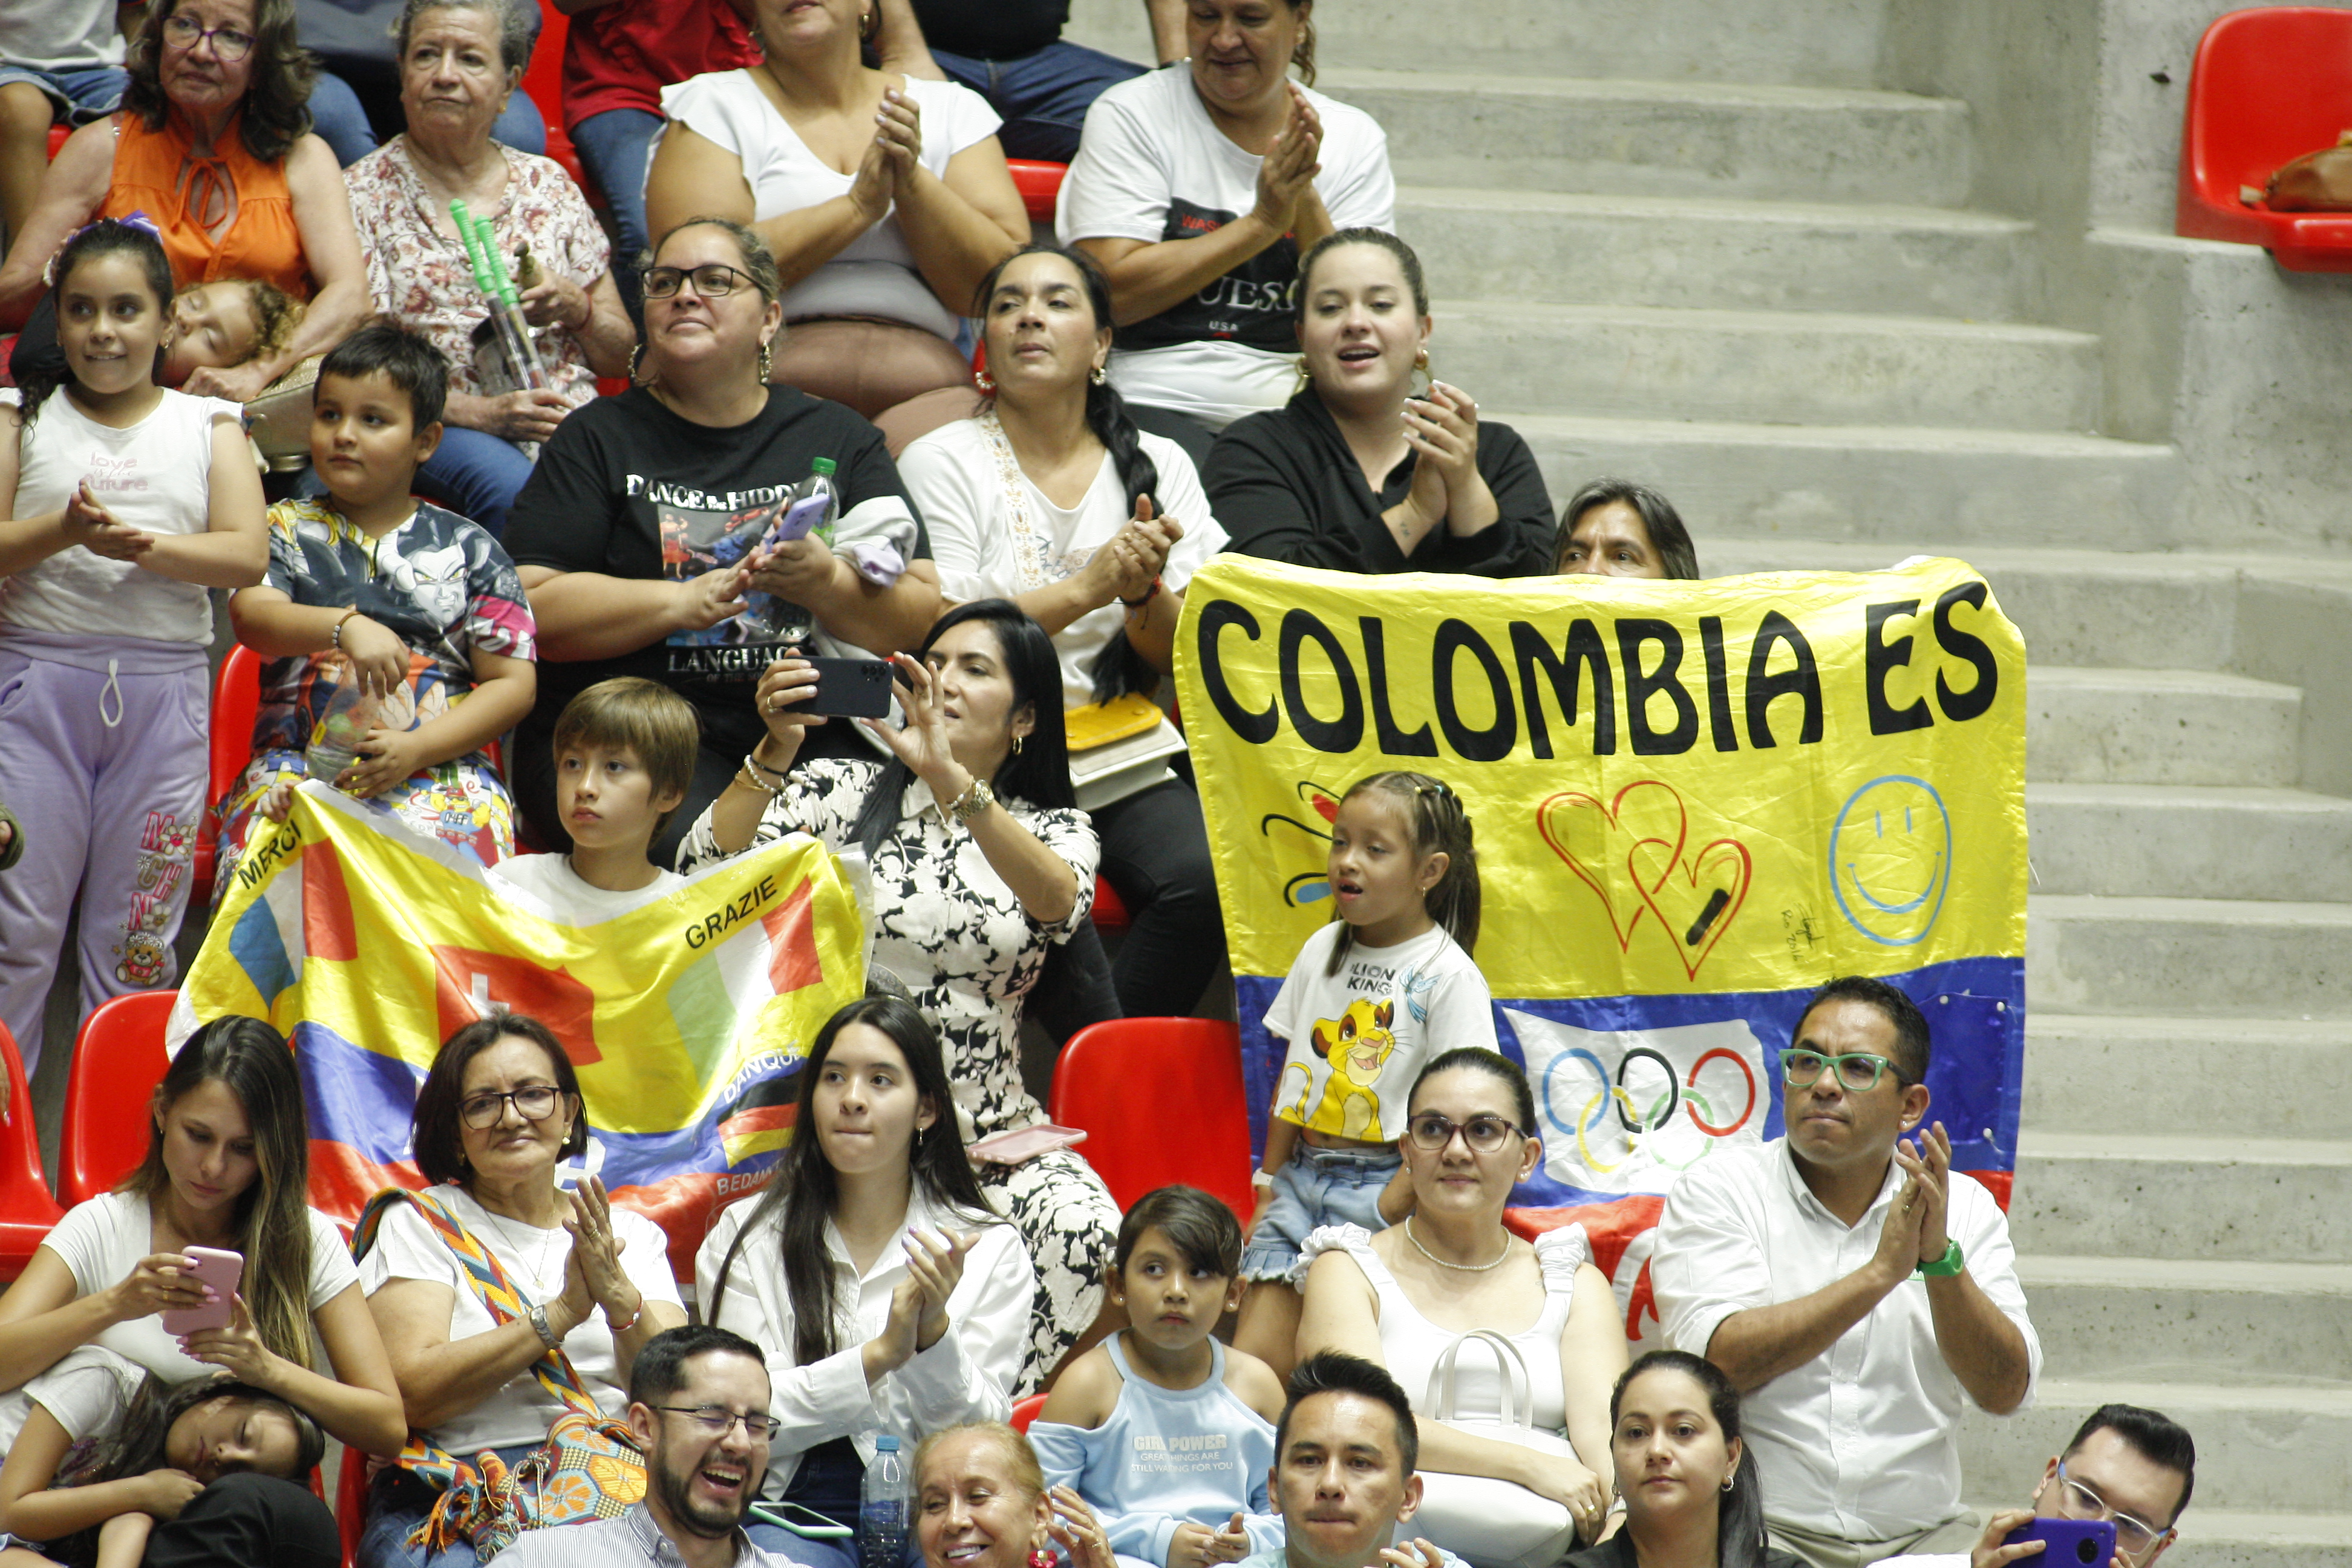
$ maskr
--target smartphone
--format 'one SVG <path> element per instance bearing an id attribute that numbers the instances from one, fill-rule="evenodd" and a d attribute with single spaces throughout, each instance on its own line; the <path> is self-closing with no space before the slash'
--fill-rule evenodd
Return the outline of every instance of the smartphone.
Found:
<path id="1" fill-rule="evenodd" d="M 806 661 L 816 669 L 818 678 L 813 697 L 804 704 L 796 705 L 801 712 L 831 716 L 882 718 L 889 712 L 892 697 L 892 667 L 887 661 L 843 658 L 812 657 Z"/>
<path id="2" fill-rule="evenodd" d="M 2020 1568 L 2111 1568 L 2116 1543 L 2116 1528 L 2111 1521 L 2036 1518 L 2009 1534 L 2002 1544 L 2011 1545 L 2040 1540 L 2044 1551 L 2021 1560 Z"/>
<path id="3" fill-rule="evenodd" d="M 212 1288 L 218 1300 L 184 1310 L 168 1310 L 161 1314 L 162 1328 L 169 1334 L 181 1337 L 203 1330 L 226 1327 L 231 1321 L 234 1297 L 239 1286 L 244 1258 L 236 1252 L 194 1246 L 183 1248 L 184 1255 L 195 1262 L 188 1277 Z"/>
<path id="4" fill-rule="evenodd" d="M 764 542 L 769 547 L 803 538 L 823 516 L 831 498 L 822 494 L 803 497 L 793 502 L 769 531 Z"/>
<path id="5" fill-rule="evenodd" d="M 788 1501 L 754 1503 L 745 1510 L 751 1518 L 786 1530 L 803 1538 L 835 1540 L 848 1538 L 855 1534 L 854 1530 L 800 1504 Z"/>
<path id="6" fill-rule="evenodd" d="M 1003 1131 L 976 1142 L 969 1147 L 969 1155 L 989 1163 L 1014 1165 L 1047 1152 L 1081 1142 L 1088 1136 L 1086 1131 L 1048 1122 Z"/>

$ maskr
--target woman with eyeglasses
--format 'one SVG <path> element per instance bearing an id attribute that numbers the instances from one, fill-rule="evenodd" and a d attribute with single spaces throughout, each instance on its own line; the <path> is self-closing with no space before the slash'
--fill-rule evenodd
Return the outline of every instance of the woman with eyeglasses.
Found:
<path id="1" fill-rule="evenodd" d="M 653 1335 L 688 1321 L 670 1271 L 664 1232 L 648 1218 L 611 1205 L 594 1176 L 568 1192 L 556 1185 L 556 1166 L 587 1152 L 587 1131 L 576 1072 L 561 1043 L 541 1022 L 504 1013 L 465 1026 L 442 1046 L 415 1100 L 412 1146 L 426 1191 L 375 1199 L 354 1243 L 370 1306 L 389 1352 L 413 1436 L 478 1467 L 488 1453 L 511 1468 L 546 1439 L 551 1424 L 572 1408 L 538 1376 L 562 1352 L 584 1390 L 606 1415 L 622 1415 L 634 1356 Z M 394 1465 L 375 1476 L 357 1561 L 373 1568 L 469 1568 L 476 1555 L 464 1540 L 430 1549 L 411 1540 L 432 1517 L 441 1496 L 421 1471 Z M 502 1321 L 489 1311 L 468 1254 L 492 1261 L 520 1308 Z"/>
<path id="2" fill-rule="evenodd" d="M 794 1141 L 756 1203 L 739 1203 L 720 1215 L 697 1258 L 698 1294 L 711 1325 L 731 1329 L 765 1348 L 777 1422 L 762 1495 L 848 1524 L 857 1519 L 864 1472 L 883 1433 L 915 1438 L 961 1422 L 1004 1420 L 1027 1339 L 1034 1272 L 1019 1232 L 991 1211 L 966 1154 L 937 1034 L 909 1000 L 882 994 L 848 1004 L 824 1025 L 799 1072 Z M 847 1551 L 756 1522 L 749 1528 L 755 1542 L 808 1568 L 856 1568 Z"/>
<path id="3" fill-rule="evenodd" d="M 537 702 L 510 753 L 517 802 L 551 849 L 570 845 L 555 809 L 551 740 L 557 717 L 576 693 L 609 677 L 637 676 L 666 684 L 697 709 L 703 738 L 688 798 L 652 852 L 667 867 L 680 839 L 767 733 L 754 689 L 770 663 L 788 653 L 868 658 L 919 644 L 941 606 L 929 545 L 879 432 L 850 409 L 770 382 L 768 359 L 783 328 L 782 281 L 766 244 L 740 223 L 705 216 L 664 233 L 644 274 L 646 337 L 633 391 L 593 401 L 562 422 L 516 500 L 505 545 L 517 564 L 538 625 L 541 660 Z M 772 540 L 782 510 L 820 459 L 831 464 L 841 512 L 824 535 Z M 803 731 L 801 755 L 875 759 L 877 752 L 845 718 Z"/>
<path id="4" fill-rule="evenodd" d="M 1510 1481 L 1559 1509 L 1558 1529 L 1589 1543 L 1601 1534 L 1611 1490 L 1610 1389 L 1629 1358 L 1608 1279 L 1594 1266 L 1583 1226 L 1571 1224 L 1528 1244 L 1505 1227 L 1502 1215 L 1513 1187 L 1534 1171 L 1542 1155 L 1532 1092 L 1518 1065 L 1490 1050 L 1465 1047 L 1432 1058 L 1412 1086 L 1401 1152 L 1414 1199 L 1411 1215 L 1376 1236 L 1351 1226 L 1318 1230 L 1305 1247 L 1298 1356 L 1338 1349 L 1382 1363 L 1416 1401 L 1425 1499 L 1415 1528 L 1446 1549 L 1477 1559 L 1488 1546 L 1458 1483 L 1463 1477 Z M 1439 1421 L 1424 1407 L 1437 1360 L 1466 1331 L 1484 1327 L 1503 1333 L 1527 1367 L 1531 1426 L 1568 1440 L 1572 1454 L 1511 1443 Z M 1459 1350 L 1453 1415 L 1499 1418 L 1509 1394 L 1496 1347 L 1473 1342 Z M 1438 1521 L 1453 1521 L 1459 1534 L 1439 1534 Z"/>
<path id="5" fill-rule="evenodd" d="M 45 268 L 70 234 L 97 218 L 143 215 L 158 230 L 180 287 L 229 279 L 261 279 L 310 305 L 284 342 L 235 367 L 198 369 L 183 387 L 190 394 L 248 402 L 286 370 L 339 342 L 368 310 L 368 282 L 341 171 L 327 143 L 310 132 L 309 95 L 316 68 L 297 44 L 293 0 L 161 0 L 129 42 L 122 110 L 76 131 L 47 169 L 33 209 L 0 266 L 0 328 L 25 325 L 46 293 Z M 50 331 L 43 316 L 26 335 Z"/>
<path id="6" fill-rule="evenodd" d="M 506 0 L 407 0 L 394 31 L 405 130 L 346 170 L 351 208 L 364 245 L 372 303 L 433 342 L 450 363 L 442 440 L 417 470 L 420 491 L 501 536 L 515 494 L 530 476 L 534 454 L 568 415 L 596 396 L 596 377 L 625 374 L 637 336 L 610 270 L 610 246 L 581 191 L 559 163 L 494 141 L 493 129 L 521 80 L 532 49 L 531 18 Z M 490 229 L 489 240 L 514 283 L 544 385 L 535 386 L 504 355 L 451 205 L 457 201 Z M 515 277 L 527 252 L 532 272 Z"/>

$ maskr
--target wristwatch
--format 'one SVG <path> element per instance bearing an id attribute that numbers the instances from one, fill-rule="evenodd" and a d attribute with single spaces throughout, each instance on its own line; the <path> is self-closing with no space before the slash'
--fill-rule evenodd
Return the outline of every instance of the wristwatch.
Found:
<path id="1" fill-rule="evenodd" d="M 1962 1250 L 1957 1239 L 1948 1239 L 1948 1246 L 1943 1254 L 1934 1261 L 1918 1265 L 1916 1273 L 1922 1277 L 1953 1277 L 1963 1271 L 1964 1260 Z"/>
<path id="2" fill-rule="evenodd" d="M 958 826 L 966 826 L 995 803 L 995 796 L 988 782 L 975 776 L 967 789 L 946 807 L 947 813 Z"/>

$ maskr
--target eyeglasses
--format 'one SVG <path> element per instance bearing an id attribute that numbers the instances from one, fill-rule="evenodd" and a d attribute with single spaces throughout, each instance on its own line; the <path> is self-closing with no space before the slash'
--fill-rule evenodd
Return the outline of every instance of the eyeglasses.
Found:
<path id="1" fill-rule="evenodd" d="M 478 1131 L 494 1127 L 503 1119 L 505 1107 L 509 1101 L 523 1119 L 535 1123 L 551 1118 L 557 1107 L 562 1091 L 551 1086 L 529 1086 L 513 1091 L 483 1093 L 464 1100 L 459 1108 L 465 1125 Z"/>
<path id="2" fill-rule="evenodd" d="M 226 64 L 244 58 L 256 42 L 254 36 L 242 30 L 226 26 L 208 29 L 203 27 L 192 18 L 183 15 L 173 15 L 163 23 L 161 36 L 169 46 L 183 52 L 192 52 L 201 41 L 211 39 L 215 58 Z"/>
<path id="3" fill-rule="evenodd" d="M 1817 1081 L 1824 1068 L 1833 1068 L 1841 1085 L 1853 1092 L 1866 1092 L 1877 1087 L 1884 1074 L 1892 1069 L 1899 1085 L 1910 1082 L 1901 1069 L 1885 1058 L 1862 1053 L 1831 1055 L 1801 1048 L 1790 1048 L 1780 1052 L 1785 1083 L 1794 1087 L 1808 1087 Z"/>
<path id="4" fill-rule="evenodd" d="M 2168 1528 L 2159 1531 L 2131 1515 L 2116 1510 L 2089 1486 L 2067 1477 L 2063 1460 L 2057 1472 L 2061 1486 L 2061 1517 L 2080 1520 L 2102 1520 L 2115 1523 L 2118 1553 L 2137 1558 L 2171 1533 Z"/>
<path id="5" fill-rule="evenodd" d="M 724 298 L 740 286 L 757 287 L 751 276 L 726 264 L 710 263 L 688 269 L 665 266 L 649 267 L 642 274 L 643 294 L 647 298 L 666 299 L 677 295 L 683 281 L 690 279 L 697 294 L 704 298 Z"/>
<path id="6" fill-rule="evenodd" d="M 740 1421 L 749 1437 L 757 1442 L 768 1442 L 780 1430 L 782 1423 L 772 1415 L 759 1413 L 738 1413 L 718 1405 L 706 1405 L 692 1407 L 657 1406 L 654 1408 L 688 1416 L 715 1437 L 723 1438 Z"/>
<path id="7" fill-rule="evenodd" d="M 1478 1114 L 1458 1124 L 1439 1112 L 1423 1112 L 1410 1119 L 1406 1131 L 1416 1147 L 1427 1152 L 1444 1151 L 1459 1131 L 1468 1149 L 1478 1153 L 1493 1152 L 1502 1147 L 1508 1137 L 1521 1134 L 1521 1131 L 1504 1118 L 1489 1114 Z"/>

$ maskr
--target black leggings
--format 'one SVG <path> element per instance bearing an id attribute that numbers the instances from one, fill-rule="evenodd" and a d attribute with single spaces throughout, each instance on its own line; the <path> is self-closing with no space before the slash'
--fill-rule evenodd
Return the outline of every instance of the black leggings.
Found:
<path id="1" fill-rule="evenodd" d="M 341 1550 L 336 1521 L 327 1505 L 304 1486 L 273 1477 L 241 1472 L 226 1476 L 202 1490 L 175 1519 L 155 1525 L 142 1558 L 146 1568 L 249 1568 L 261 1563 L 273 1568 L 341 1568 Z"/>
<path id="2" fill-rule="evenodd" d="M 1193 786 L 1181 779 L 1173 778 L 1091 813 L 1101 845 L 1101 874 L 1118 892 L 1132 919 L 1111 970 L 1119 1006 L 1127 1017 L 1189 1016 L 1225 956 L 1225 941 L 1201 804 Z"/>

